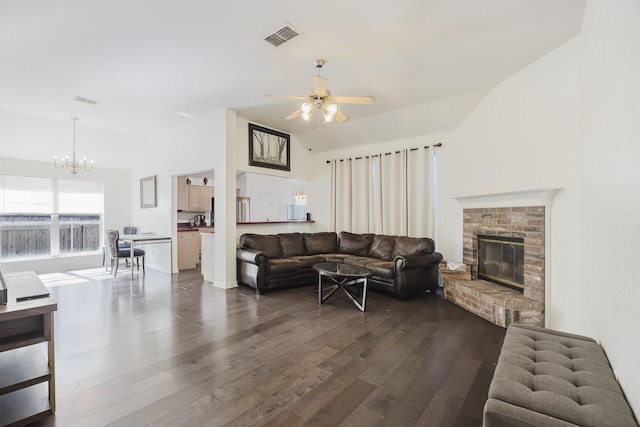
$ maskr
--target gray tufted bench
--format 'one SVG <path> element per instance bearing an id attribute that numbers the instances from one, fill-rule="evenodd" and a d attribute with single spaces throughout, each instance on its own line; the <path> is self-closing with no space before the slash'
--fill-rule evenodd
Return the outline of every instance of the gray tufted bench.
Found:
<path id="1" fill-rule="evenodd" d="M 536 327 L 512 324 L 507 331 L 484 409 L 483 427 L 554 426 L 621 427 L 638 425 L 609 364 L 603 349 L 591 338 Z"/>

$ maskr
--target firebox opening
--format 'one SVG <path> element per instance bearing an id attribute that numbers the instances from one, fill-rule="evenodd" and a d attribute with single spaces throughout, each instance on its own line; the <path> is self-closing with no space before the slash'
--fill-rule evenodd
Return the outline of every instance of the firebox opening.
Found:
<path id="1" fill-rule="evenodd" d="M 519 238 L 498 236 L 478 235 L 477 238 L 478 258 L 478 278 L 496 283 L 522 292 L 524 289 L 524 238 Z"/>

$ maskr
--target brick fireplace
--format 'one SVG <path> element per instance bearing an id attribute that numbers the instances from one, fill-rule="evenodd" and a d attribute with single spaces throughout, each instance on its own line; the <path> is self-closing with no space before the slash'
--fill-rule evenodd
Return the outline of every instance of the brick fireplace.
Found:
<path id="1" fill-rule="evenodd" d="M 548 244 L 546 225 L 554 190 L 536 190 L 538 191 L 458 199 L 463 206 L 463 262 L 472 266 L 472 280 L 444 279 L 444 293 L 446 299 L 495 324 L 506 327 L 511 323 L 517 323 L 544 326 L 546 259 Z M 478 235 L 515 238 L 524 240 L 524 284 L 522 292 L 494 283 L 478 279 Z"/>

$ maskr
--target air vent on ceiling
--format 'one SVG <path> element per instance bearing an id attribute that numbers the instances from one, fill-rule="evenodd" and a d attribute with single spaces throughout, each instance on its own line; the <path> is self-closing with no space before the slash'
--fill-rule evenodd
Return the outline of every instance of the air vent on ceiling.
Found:
<path id="1" fill-rule="evenodd" d="M 266 41 L 276 47 L 284 43 L 301 34 L 302 33 L 290 24 L 290 23 L 286 22 L 277 30 L 265 38 Z"/>
<path id="2" fill-rule="evenodd" d="M 75 96 L 73 99 L 76 101 L 85 103 L 87 104 L 94 105 L 98 104 L 98 101 L 79 96 Z"/>

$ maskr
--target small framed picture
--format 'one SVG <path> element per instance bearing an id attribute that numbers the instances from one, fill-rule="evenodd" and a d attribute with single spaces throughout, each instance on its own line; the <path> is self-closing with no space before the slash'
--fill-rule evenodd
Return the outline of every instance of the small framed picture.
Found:
<path id="1" fill-rule="evenodd" d="M 156 175 L 149 177 L 140 179 L 140 208 L 154 208 L 157 206 L 156 195 Z"/>
<path id="2" fill-rule="evenodd" d="M 254 166 L 281 170 L 290 171 L 290 135 L 285 133 L 273 130 L 249 123 L 249 165 Z"/>

